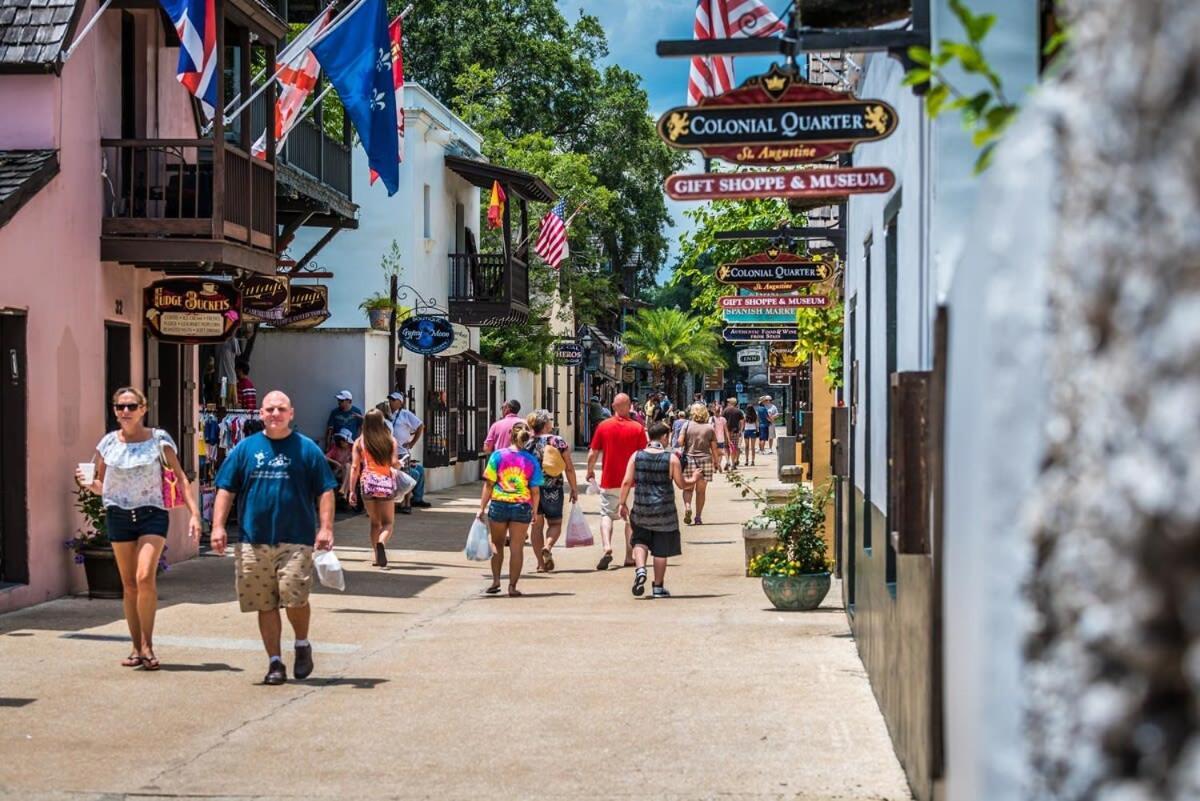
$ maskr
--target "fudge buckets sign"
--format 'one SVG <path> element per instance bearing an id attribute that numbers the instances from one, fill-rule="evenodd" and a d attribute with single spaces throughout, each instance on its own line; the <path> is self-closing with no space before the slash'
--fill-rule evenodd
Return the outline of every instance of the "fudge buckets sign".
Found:
<path id="1" fill-rule="evenodd" d="M 433 355 L 448 349 L 455 339 L 452 324 L 445 318 L 426 315 L 419 315 L 403 320 L 397 331 L 397 335 L 403 347 L 415 353 L 423 355 Z"/>

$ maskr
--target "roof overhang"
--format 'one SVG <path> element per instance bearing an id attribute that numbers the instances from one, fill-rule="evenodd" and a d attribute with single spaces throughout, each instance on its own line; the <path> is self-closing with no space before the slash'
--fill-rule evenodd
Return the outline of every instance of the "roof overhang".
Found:
<path id="1" fill-rule="evenodd" d="M 56 150 L 0 150 L 0 227 L 4 226 L 34 195 L 43 188 L 58 174 L 60 166 Z"/>
<path id="2" fill-rule="evenodd" d="M 477 187 L 488 189 L 496 182 L 508 187 L 511 193 L 526 200 L 547 203 L 556 200 L 558 196 L 542 179 L 529 173 L 488 163 L 449 155 L 445 155 L 445 165 L 450 169 Z"/>

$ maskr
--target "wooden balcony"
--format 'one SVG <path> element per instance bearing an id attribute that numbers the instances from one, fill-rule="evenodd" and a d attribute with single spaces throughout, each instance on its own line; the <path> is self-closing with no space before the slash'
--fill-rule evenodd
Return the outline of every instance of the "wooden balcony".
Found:
<path id="1" fill-rule="evenodd" d="M 507 258 L 502 254 L 449 253 L 450 273 L 449 314 L 452 321 L 467 325 L 490 326 L 525 320 L 529 312 L 529 285 L 527 263 L 515 257 Z"/>
<path id="2" fill-rule="evenodd" d="M 230 143 L 209 139 L 106 139 L 102 141 L 104 169 L 101 176 L 104 201 L 101 243 L 101 259 L 168 271 L 228 271 L 237 268 L 273 275 L 276 269 L 275 240 L 275 165 L 256 158 Z"/>

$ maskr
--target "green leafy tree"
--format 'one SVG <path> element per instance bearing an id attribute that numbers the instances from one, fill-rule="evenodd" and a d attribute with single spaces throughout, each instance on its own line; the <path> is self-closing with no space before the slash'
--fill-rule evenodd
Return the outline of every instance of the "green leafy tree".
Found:
<path id="1" fill-rule="evenodd" d="M 720 339 L 700 318 L 676 309 L 654 308 L 642 308 L 629 320 L 623 339 L 630 360 L 644 363 L 656 370 L 661 370 L 669 393 L 676 396 L 678 379 L 686 372 L 699 373 L 706 372 L 725 363 L 720 351 Z"/>

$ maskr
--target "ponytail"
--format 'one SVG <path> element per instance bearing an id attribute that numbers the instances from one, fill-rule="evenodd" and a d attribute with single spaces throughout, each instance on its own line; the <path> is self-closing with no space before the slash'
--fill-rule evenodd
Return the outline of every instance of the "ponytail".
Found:
<path id="1" fill-rule="evenodd" d="M 526 422 L 522 421 L 514 424 L 511 430 L 511 441 L 518 449 L 524 449 L 532 438 L 532 433 L 529 426 Z"/>

